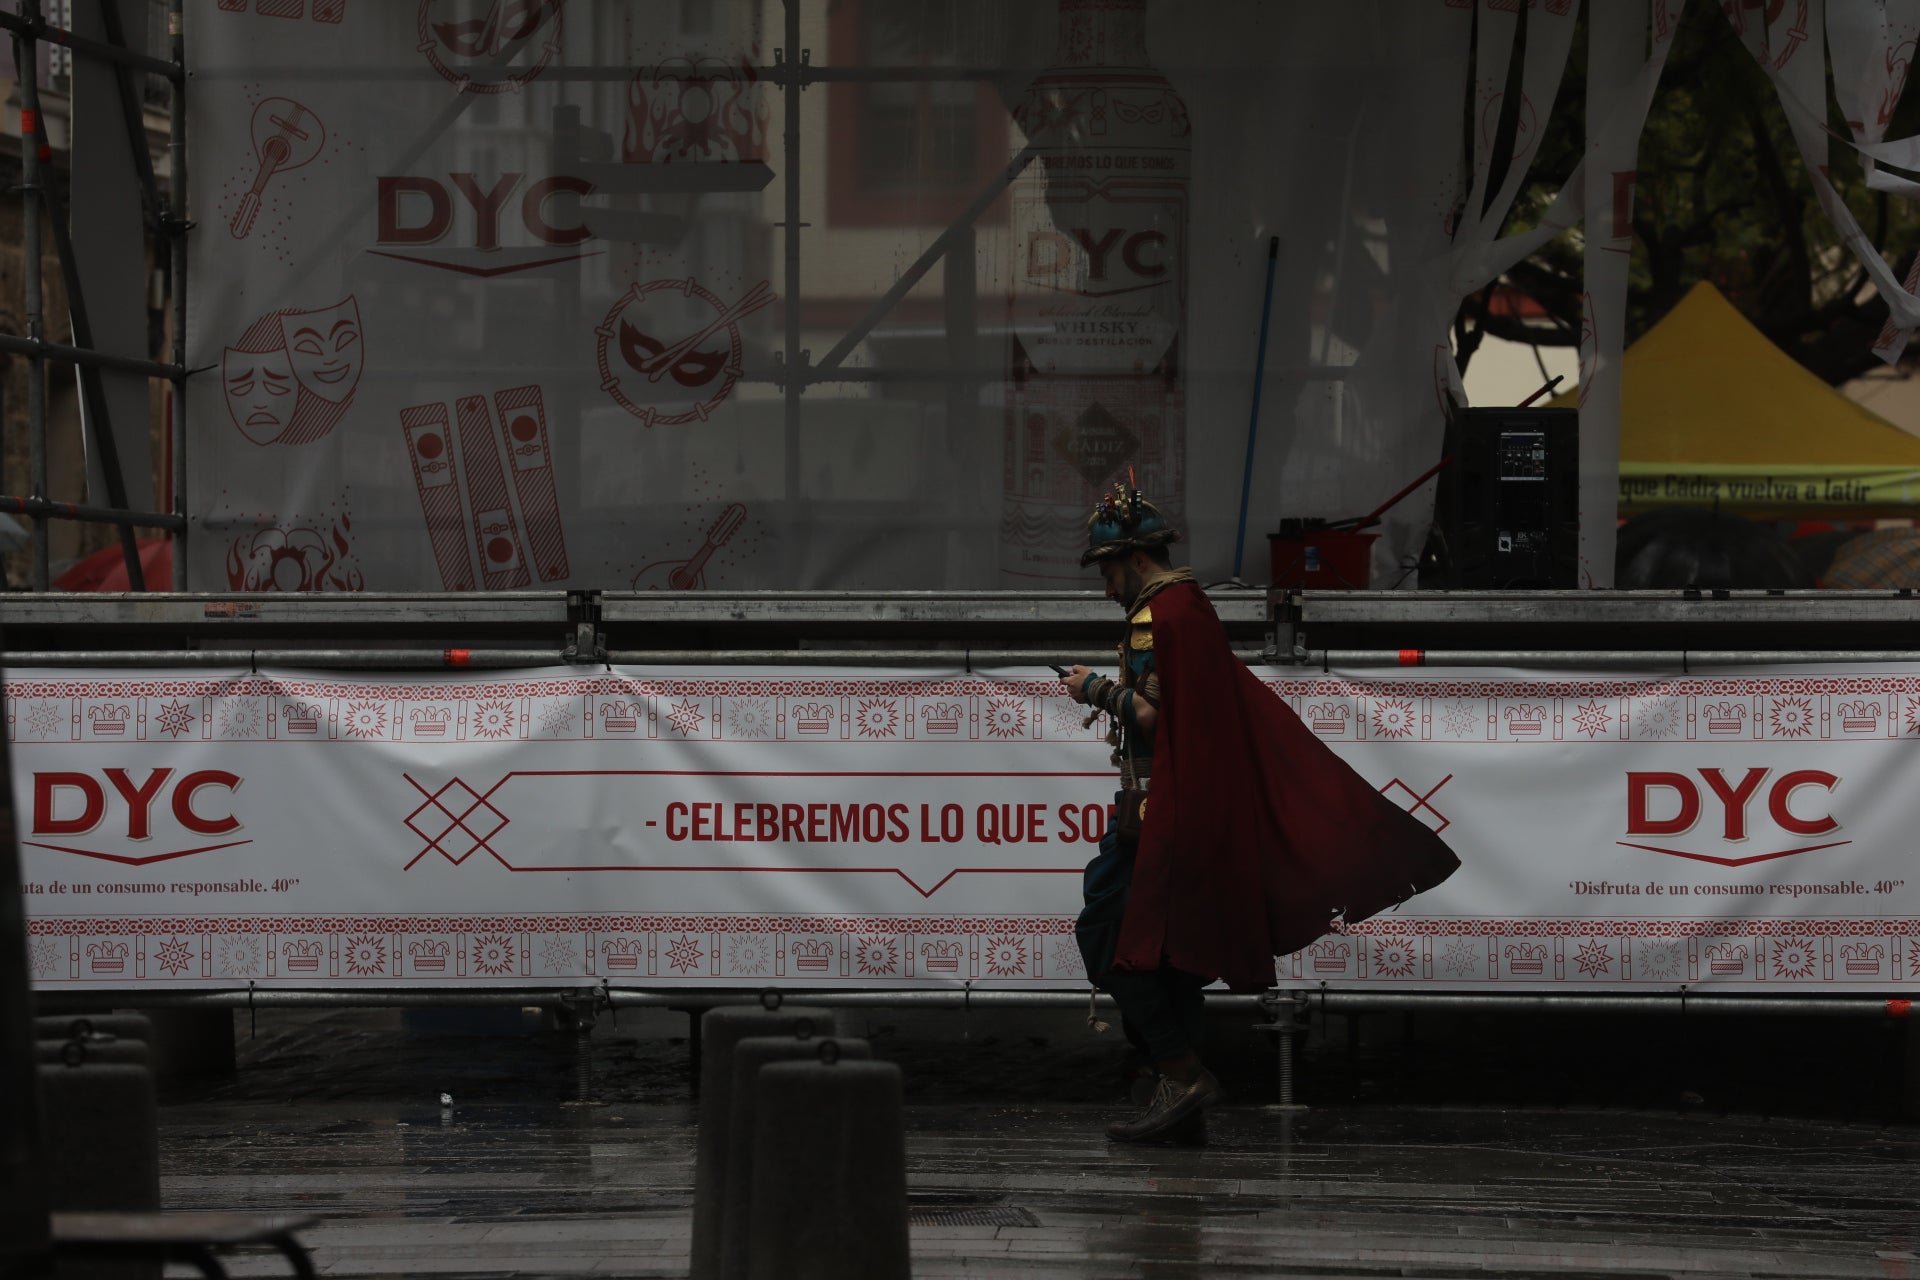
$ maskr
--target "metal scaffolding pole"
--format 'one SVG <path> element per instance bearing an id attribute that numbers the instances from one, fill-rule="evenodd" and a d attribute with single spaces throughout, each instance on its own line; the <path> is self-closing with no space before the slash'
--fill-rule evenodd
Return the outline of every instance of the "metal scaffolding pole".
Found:
<path id="1" fill-rule="evenodd" d="M 171 511 L 182 519 L 174 534 L 172 562 L 172 590 L 189 591 L 189 528 L 187 522 L 186 422 L 188 382 L 186 363 L 187 295 L 187 238 L 190 225 L 187 219 L 186 129 L 186 77 L 182 73 L 171 79 L 168 151 L 169 169 L 168 206 L 164 228 L 169 239 L 169 283 L 172 311 L 171 362 L 176 368 L 170 379 L 170 443 Z M 168 0 L 169 58 L 184 73 L 183 0 Z"/>
<path id="2" fill-rule="evenodd" d="M 85 350 L 92 347 L 92 332 L 68 229 L 41 166 L 50 164 L 52 151 L 38 96 L 37 46 L 26 45 L 16 36 L 16 62 L 20 75 L 23 175 L 32 174 L 23 185 L 36 193 L 28 226 L 29 270 L 38 273 L 38 211 L 46 208 L 63 276 L 75 348 Z M 97 359 L 77 360 L 86 428 L 97 453 L 110 507 L 125 509 L 128 503 Z M 134 591 L 143 591 L 146 587 L 131 526 L 120 526 L 120 540 L 129 582 Z M 24 0 L 21 17 L 33 37 L 51 30 L 42 24 L 37 0 Z M 29 337 L 44 340 L 43 326 L 35 326 L 31 314 L 39 309 L 39 298 L 29 296 Z M 40 436 L 44 456 L 45 412 L 43 383 L 34 427 Z M 42 562 L 36 557 L 36 589 L 47 589 L 39 578 Z M 46 498 L 42 484 L 32 496 Z"/>
<path id="3" fill-rule="evenodd" d="M 0 511 L 28 515 L 38 520 L 61 519 L 128 526 L 174 529 L 183 523 L 178 515 L 144 512 L 52 501 L 37 497 L 0 496 Z"/>
<path id="4" fill-rule="evenodd" d="M 34 499 L 47 498 L 47 421 L 44 306 L 41 255 L 42 181 L 41 164 L 51 160 L 50 151 L 43 155 L 37 143 L 38 128 L 37 45 L 15 28 L 12 43 L 22 102 L 21 134 L 24 308 L 29 342 L 36 344 L 28 354 L 29 490 Z M 49 527 L 44 519 L 33 520 L 31 586 L 42 593 L 50 588 Z M 20 19 L 32 23 L 40 22 L 39 0 L 22 0 Z"/>
<path id="5" fill-rule="evenodd" d="M 800 106 L 804 57 L 801 47 L 800 0 L 784 0 L 785 46 L 776 52 L 775 64 L 782 69 L 784 116 L 783 148 L 784 342 L 783 369 L 786 381 L 782 389 L 784 409 L 783 490 L 785 502 L 796 505 L 800 499 L 800 467 L 799 458 L 801 398 L 805 388 L 808 353 L 801 349 L 800 279 L 801 269 Z M 788 539 L 788 581 L 798 581 L 799 558 L 806 551 L 800 539 Z"/>

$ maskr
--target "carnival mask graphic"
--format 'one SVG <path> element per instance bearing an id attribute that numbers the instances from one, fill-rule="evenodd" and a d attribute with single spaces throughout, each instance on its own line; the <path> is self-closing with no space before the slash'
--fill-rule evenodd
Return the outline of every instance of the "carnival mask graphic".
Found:
<path id="1" fill-rule="evenodd" d="M 268 444 L 280 439 L 291 422 L 297 401 L 295 393 L 297 388 L 287 351 L 282 347 L 257 352 L 229 346 L 224 353 L 222 374 L 228 410 L 231 418 L 243 435 L 256 444 Z"/>
<path id="2" fill-rule="evenodd" d="M 613 306 L 596 330 L 601 385 L 621 406 L 647 426 L 704 421 L 726 399 L 741 375 L 744 345 L 740 322 L 776 300 L 768 283 L 762 281 L 731 302 L 689 278 L 635 284 Z"/>
<path id="3" fill-rule="evenodd" d="M 356 300 L 350 297 L 331 307 L 305 312 L 285 312 L 280 315 L 285 346 L 289 354 L 293 373 L 303 389 L 323 399 L 343 404 L 349 402 L 358 386 L 363 364 L 362 330 Z"/>
<path id="4" fill-rule="evenodd" d="M 438 73 L 465 93 L 494 94 L 515 88 L 539 75 L 560 47 L 563 0 L 420 0 L 416 23 L 419 49 Z"/>
<path id="5" fill-rule="evenodd" d="M 350 296 L 337 304 L 311 310 L 279 310 L 260 317 L 223 355 L 223 380 L 230 417 L 243 436 L 257 445 L 309 443 L 327 435 L 351 406 L 364 368 L 363 334 L 356 299 Z"/>
<path id="6" fill-rule="evenodd" d="M 678 354 L 669 366 L 661 364 L 661 358 L 668 352 L 665 344 L 623 319 L 620 323 L 620 343 L 622 358 L 633 371 L 648 375 L 656 382 L 661 371 L 667 373 L 682 387 L 693 389 L 706 385 L 720 372 L 728 357 L 725 350 L 689 350 Z"/>

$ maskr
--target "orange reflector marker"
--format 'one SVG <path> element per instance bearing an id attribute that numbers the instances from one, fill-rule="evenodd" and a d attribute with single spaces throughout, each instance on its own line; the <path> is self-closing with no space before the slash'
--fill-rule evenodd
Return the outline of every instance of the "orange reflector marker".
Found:
<path id="1" fill-rule="evenodd" d="M 1911 1001 L 1907 999 L 1888 999 L 1886 1006 L 1886 1010 L 1889 1017 L 1898 1018 L 1907 1018 L 1911 1012 Z"/>
<path id="2" fill-rule="evenodd" d="M 470 650 L 462 648 L 444 650 L 444 660 L 446 665 L 454 667 L 464 667 L 470 664 Z"/>
<path id="3" fill-rule="evenodd" d="M 1399 654 L 1399 666 L 1424 666 L 1424 651 L 1416 649 L 1400 649 Z"/>

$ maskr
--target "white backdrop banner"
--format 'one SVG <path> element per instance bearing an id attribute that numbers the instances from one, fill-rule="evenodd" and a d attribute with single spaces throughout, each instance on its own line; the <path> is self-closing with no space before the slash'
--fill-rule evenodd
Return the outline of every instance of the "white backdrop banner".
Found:
<path id="1" fill-rule="evenodd" d="M 369 677 L 356 674 L 13 671 L 6 687 L 34 979 L 41 988 L 516 985 L 1073 987 L 1085 981 L 1072 933 L 1083 868 L 1104 826 L 1113 783 L 1102 737 L 1045 671 L 703 669 Z M 1451 841 L 1464 867 L 1436 891 L 1277 962 L 1282 984 L 1451 989 L 1641 989 L 1703 984 L 1749 991 L 1905 990 L 1920 984 L 1920 885 L 1908 802 L 1920 754 L 1920 666 L 1670 676 L 1427 671 L 1383 676 L 1271 672 L 1269 684 L 1345 759 Z"/>

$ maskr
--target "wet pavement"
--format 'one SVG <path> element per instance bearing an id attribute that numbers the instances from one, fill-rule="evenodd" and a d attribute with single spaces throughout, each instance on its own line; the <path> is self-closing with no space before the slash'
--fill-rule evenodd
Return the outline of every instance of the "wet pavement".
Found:
<path id="1" fill-rule="evenodd" d="M 875 1014 L 875 1051 L 901 1061 L 909 1079 L 908 1154 L 915 1275 L 1482 1277 L 1681 1276 L 1920 1277 L 1920 1128 L 1877 1121 L 1587 1104 L 1566 1106 L 1415 1105 L 1404 1094 L 1453 1090 L 1391 1068 L 1406 1040 L 1351 1046 L 1319 1041 L 1303 1061 L 1303 1083 L 1325 1100 L 1303 1113 L 1267 1108 L 1272 1052 L 1232 1027 L 1217 1055 L 1242 1102 L 1215 1111 L 1207 1149 L 1111 1147 L 1099 1131 L 1115 1115 L 1120 1065 L 1111 1037 L 1095 1039 L 1058 1014 L 984 1020 L 952 1035 L 954 1022 Z M 627 1015 L 593 1034 L 593 1104 L 575 1104 L 574 1036 L 469 1019 L 370 1012 L 261 1014 L 257 1038 L 241 1033 L 238 1075 L 168 1087 L 161 1116 L 166 1206 L 312 1212 L 324 1221 L 304 1235 L 325 1275 L 687 1274 L 694 1132 L 683 1018 Z M 273 1263 L 247 1261 L 235 1273 L 275 1274 Z"/>

